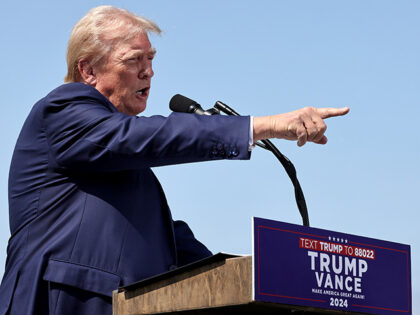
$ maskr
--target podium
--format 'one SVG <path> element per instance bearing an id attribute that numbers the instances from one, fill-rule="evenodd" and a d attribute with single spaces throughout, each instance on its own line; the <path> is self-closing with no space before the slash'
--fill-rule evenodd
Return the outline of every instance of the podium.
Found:
<path id="1" fill-rule="evenodd" d="M 401 314 L 412 315 L 411 280 L 411 254 L 409 245 L 401 244 L 338 232 L 308 227 L 253 217 L 253 256 L 241 256 L 218 254 L 154 277 L 120 288 L 113 293 L 113 315 L 156 314 L 326 314 L 353 314 L 364 313 L 384 315 Z"/>
<path id="2" fill-rule="evenodd" d="M 119 289 L 113 292 L 113 315 L 154 314 L 284 314 L 310 314 L 337 313 L 337 311 L 322 311 L 307 307 L 295 306 L 263 302 L 253 300 L 252 273 L 252 256 L 239 257 L 223 254 L 218 254 L 209 258 L 158 276 Z"/>

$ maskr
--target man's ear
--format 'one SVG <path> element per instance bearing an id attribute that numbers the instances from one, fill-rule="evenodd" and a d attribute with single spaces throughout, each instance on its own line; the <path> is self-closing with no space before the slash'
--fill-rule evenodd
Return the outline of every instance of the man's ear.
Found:
<path id="1" fill-rule="evenodd" d="M 87 84 L 91 86 L 95 87 L 97 83 L 96 70 L 96 68 L 92 67 L 89 61 L 85 59 L 81 59 L 78 63 L 78 70 L 80 74 L 82 81 Z"/>

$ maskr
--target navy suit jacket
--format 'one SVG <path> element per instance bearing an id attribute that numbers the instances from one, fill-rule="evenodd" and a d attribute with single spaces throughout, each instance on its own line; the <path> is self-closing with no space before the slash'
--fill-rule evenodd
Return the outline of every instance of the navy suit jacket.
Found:
<path id="1" fill-rule="evenodd" d="M 205 116 L 175 113 L 169 116 L 135 117 L 121 113 L 96 89 L 82 83 L 70 83 L 59 87 L 35 104 L 22 129 L 13 154 L 9 177 L 9 203 L 11 235 L 8 246 L 5 272 L 0 289 L 0 314 L 5 314 L 11 308 L 18 314 L 39 314 L 48 312 L 48 287 L 50 283 L 58 283 L 106 296 L 119 287 L 160 273 L 210 255 L 210 251 L 195 238 L 187 225 L 181 221 L 173 221 L 162 188 L 150 168 L 164 165 L 222 159 L 248 159 L 249 117 Z"/>

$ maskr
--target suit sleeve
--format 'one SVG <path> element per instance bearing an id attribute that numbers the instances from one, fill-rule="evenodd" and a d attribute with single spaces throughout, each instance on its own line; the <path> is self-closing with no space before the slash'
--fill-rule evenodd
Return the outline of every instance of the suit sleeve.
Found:
<path id="1" fill-rule="evenodd" d="M 44 127 L 46 133 L 51 155 L 59 166 L 68 169 L 96 171 L 112 171 L 134 169 L 174 164 L 223 159 L 249 159 L 251 155 L 248 151 L 249 131 L 249 117 L 213 116 L 201 116 L 190 114 L 172 113 L 169 117 L 158 116 L 144 117 L 130 116 L 113 110 L 106 104 L 91 98 L 81 98 L 73 101 L 50 99 L 43 112 Z"/>

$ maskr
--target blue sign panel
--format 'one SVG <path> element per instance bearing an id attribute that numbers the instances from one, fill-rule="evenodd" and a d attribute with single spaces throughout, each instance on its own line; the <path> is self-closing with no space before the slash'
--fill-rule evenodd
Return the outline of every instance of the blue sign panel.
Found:
<path id="1" fill-rule="evenodd" d="M 401 244 L 353 235 L 258 218 L 254 218 L 254 253 L 253 257 L 254 273 L 254 300 L 261 301 L 355 312 L 379 314 L 411 314 L 411 281 L 410 246 Z"/>

